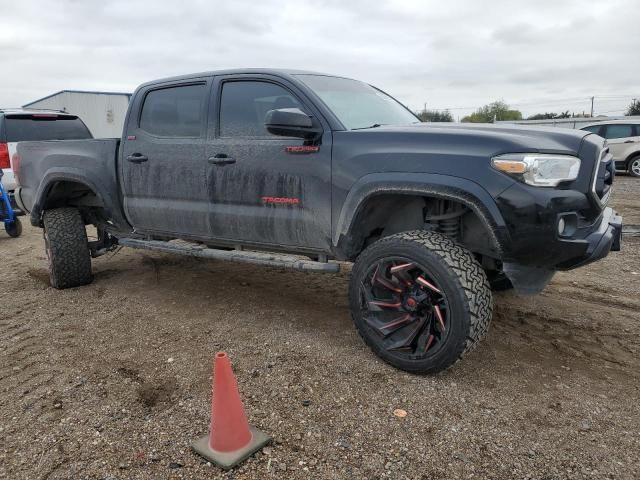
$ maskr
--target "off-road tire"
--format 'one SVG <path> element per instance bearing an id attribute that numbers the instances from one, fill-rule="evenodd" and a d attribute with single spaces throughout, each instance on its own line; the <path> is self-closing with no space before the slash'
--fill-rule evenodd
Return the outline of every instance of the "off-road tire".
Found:
<path id="1" fill-rule="evenodd" d="M 433 374 L 449 368 L 475 347 L 487 333 L 493 312 L 493 303 L 491 289 L 484 270 L 470 252 L 443 234 L 419 230 L 400 233 L 378 240 L 363 251 L 357 259 L 353 267 L 349 291 L 349 299 L 352 317 L 359 333 L 370 348 L 382 359 L 395 367 L 408 372 L 420 374 Z M 391 256 L 401 256 L 426 267 L 433 273 L 448 298 L 452 313 L 451 330 L 444 344 L 433 356 L 422 359 L 410 359 L 393 351 L 383 349 L 376 333 L 363 319 L 360 295 L 361 282 L 372 264 Z"/>
<path id="2" fill-rule="evenodd" d="M 92 281 L 91 266 L 91 260 L 85 226 L 84 222 L 79 211 L 74 208 L 58 208 L 45 211 L 43 219 L 44 223 L 44 232 L 45 248 L 48 260 L 48 267 L 51 285 L 55 288 L 60 289 L 70 288 L 88 284 Z"/>
<path id="3" fill-rule="evenodd" d="M 637 155 L 628 160 L 628 165 L 627 170 L 629 174 L 630 175 L 634 177 L 640 177 L 640 173 L 638 173 L 638 167 L 640 163 L 640 155 Z"/>
<path id="4" fill-rule="evenodd" d="M 5 230 L 8 235 L 13 238 L 15 238 L 19 237 L 22 233 L 22 224 L 19 218 L 15 218 L 13 223 L 11 224 L 5 223 Z"/>

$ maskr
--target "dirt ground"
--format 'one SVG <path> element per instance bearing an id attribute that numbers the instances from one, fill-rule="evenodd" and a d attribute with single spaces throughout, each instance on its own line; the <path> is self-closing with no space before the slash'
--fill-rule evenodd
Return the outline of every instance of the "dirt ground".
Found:
<path id="1" fill-rule="evenodd" d="M 49 287 L 40 230 L 26 226 L 22 239 L 0 238 L 0 479 L 232 478 L 249 479 L 290 478 L 371 479 L 502 478 L 537 479 L 566 478 L 640 478 L 640 237 L 625 236 L 624 251 L 580 270 L 557 275 L 540 297 L 519 297 L 509 293 L 496 294 L 496 312 L 489 336 L 475 352 L 445 374 L 425 378 L 402 373 L 381 362 L 368 350 L 352 326 L 346 300 L 348 270 L 338 276 L 290 272 L 123 249 L 94 261 L 95 283 L 85 287 L 60 292 Z M 212 356 L 225 349 L 231 357 L 251 423 L 273 437 L 273 444 L 227 475 L 192 453 L 190 443 L 208 431 Z M 618 177 L 613 205 L 625 216 L 625 223 L 640 225 L 640 179 Z M 397 407 L 408 411 L 404 419 L 392 415 Z"/>

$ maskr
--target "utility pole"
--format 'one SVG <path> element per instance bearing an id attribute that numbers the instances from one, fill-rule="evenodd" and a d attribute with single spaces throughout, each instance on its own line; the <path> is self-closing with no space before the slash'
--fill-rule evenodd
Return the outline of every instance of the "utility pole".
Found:
<path id="1" fill-rule="evenodd" d="M 593 117 L 594 109 L 594 98 L 596 97 L 592 96 L 591 99 L 591 111 L 590 116 Z"/>

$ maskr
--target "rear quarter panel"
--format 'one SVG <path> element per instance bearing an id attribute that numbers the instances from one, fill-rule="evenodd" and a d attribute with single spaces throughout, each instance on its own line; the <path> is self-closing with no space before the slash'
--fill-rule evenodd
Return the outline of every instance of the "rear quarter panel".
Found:
<path id="1" fill-rule="evenodd" d="M 106 139 L 102 140 L 75 140 L 28 142 L 19 142 L 17 148 L 18 162 L 13 161 L 18 184 L 20 188 L 19 194 L 21 202 L 28 211 L 32 213 L 32 224 L 40 217 L 43 201 L 52 185 L 58 181 L 74 181 L 85 184 L 92 189 L 102 201 L 109 216 L 116 226 L 126 228 L 127 224 L 122 213 L 116 169 L 116 157 L 119 143 L 119 139 Z"/>

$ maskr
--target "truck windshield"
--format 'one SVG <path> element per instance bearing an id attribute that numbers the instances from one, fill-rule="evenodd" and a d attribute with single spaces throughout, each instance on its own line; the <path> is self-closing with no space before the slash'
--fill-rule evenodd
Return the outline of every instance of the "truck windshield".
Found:
<path id="1" fill-rule="evenodd" d="M 400 103 L 385 93 L 363 82 L 345 78 L 317 75 L 302 74 L 296 76 L 315 92 L 346 128 L 353 130 L 358 129 L 372 128 L 383 125 L 403 125 L 420 122 L 418 118 Z"/>

